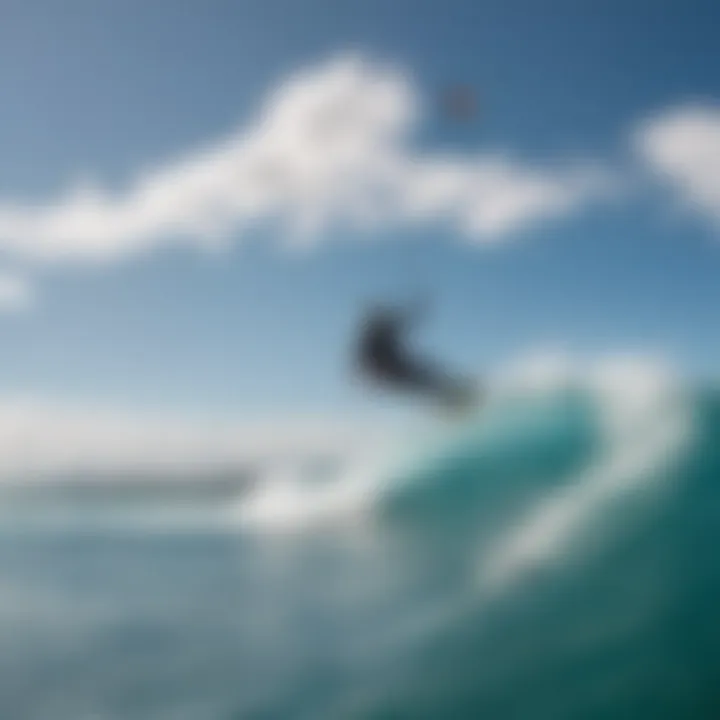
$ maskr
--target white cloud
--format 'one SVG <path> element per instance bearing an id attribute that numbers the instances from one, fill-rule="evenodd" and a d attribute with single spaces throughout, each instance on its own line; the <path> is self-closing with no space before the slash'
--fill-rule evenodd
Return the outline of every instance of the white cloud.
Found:
<path id="1" fill-rule="evenodd" d="M 494 242 L 543 219 L 565 216 L 600 192 L 603 184 L 596 170 L 582 167 L 544 168 L 518 161 L 507 154 L 440 156 L 417 148 L 413 141 L 422 116 L 418 92 L 407 75 L 356 56 L 339 57 L 295 75 L 270 94 L 254 123 L 202 148 L 140 174 L 124 193 L 112 194 L 94 183 L 66 191 L 51 202 L 24 203 L 0 198 L 0 250 L 29 261 L 106 261 L 146 251 L 163 244 L 187 243 L 203 247 L 225 240 L 231 234 L 240 239 L 248 227 L 273 219 L 292 240 L 317 240 L 333 226 L 366 229 L 442 221 L 457 232 L 479 242 Z"/>
<path id="2" fill-rule="evenodd" d="M 26 310 L 31 307 L 34 302 L 35 297 L 33 289 L 26 279 L 20 276 L 0 272 L 0 312 L 16 312 Z"/>
<path id="3" fill-rule="evenodd" d="M 203 475 L 203 470 L 243 468 L 256 462 L 282 463 L 317 457 L 343 458 L 368 447 L 388 442 L 388 428 L 374 423 L 338 418 L 309 417 L 261 419 L 220 423 L 195 419 L 182 419 L 150 413 L 31 399 L 0 398 L 0 480 L 56 477 L 76 473 L 99 475 L 128 473 L 146 476 Z"/>
<path id="4" fill-rule="evenodd" d="M 715 222 L 720 223 L 720 107 L 709 105 L 695 105 L 671 109 L 644 124 L 635 135 L 636 147 L 645 163 L 656 173 L 673 186 L 686 206 L 703 214 Z"/>

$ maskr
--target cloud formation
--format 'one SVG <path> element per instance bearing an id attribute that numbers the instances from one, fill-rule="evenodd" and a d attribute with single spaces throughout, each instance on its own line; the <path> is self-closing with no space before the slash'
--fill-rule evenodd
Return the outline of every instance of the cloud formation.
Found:
<path id="1" fill-rule="evenodd" d="M 707 104 L 683 106 L 669 109 L 641 126 L 635 137 L 636 148 L 645 164 L 677 192 L 684 206 L 701 214 L 720 225 L 720 107 Z"/>
<path id="2" fill-rule="evenodd" d="M 344 457 L 387 442 L 393 434 L 387 425 L 340 418 L 327 418 L 314 416 L 237 420 L 222 423 L 167 416 L 161 414 L 33 399 L 5 397 L 0 399 L 0 481 L 64 478 L 76 474 L 100 479 L 125 473 L 136 476 L 197 476 L 214 470 L 223 471 L 253 467 L 258 463 L 276 465 L 300 460 Z"/>
<path id="3" fill-rule="evenodd" d="M 602 192 L 604 182 L 597 170 L 579 165 L 567 167 L 541 167 L 519 161 L 505 153 L 466 155 L 441 155 L 416 148 L 414 141 L 422 116 L 419 92 L 406 74 L 359 56 L 343 56 L 295 74 L 270 94 L 253 122 L 228 136 L 140 174 L 123 193 L 111 193 L 95 183 L 67 190 L 51 201 L 31 204 L 0 198 L 0 251 L 30 262 L 104 262 L 152 250 L 160 245 L 183 244 L 205 247 L 230 239 L 241 239 L 249 228 L 268 221 L 277 222 L 283 237 L 302 242 L 317 241 L 334 226 L 363 231 L 437 222 L 478 243 L 496 242 L 539 221 L 566 216 Z"/>

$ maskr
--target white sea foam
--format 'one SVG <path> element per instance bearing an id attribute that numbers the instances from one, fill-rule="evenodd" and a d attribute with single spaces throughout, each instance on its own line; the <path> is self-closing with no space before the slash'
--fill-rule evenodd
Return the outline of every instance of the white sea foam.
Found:
<path id="1" fill-rule="evenodd" d="M 355 524 L 366 521 L 386 489 L 391 472 L 393 453 L 386 449 L 380 450 L 372 457 L 347 457 L 344 465 L 337 474 L 321 481 L 298 472 L 296 466 L 283 468 L 256 485 L 254 490 L 241 498 L 230 513 L 245 530 L 266 531 L 277 533 L 294 533 L 311 529 L 347 527 L 348 523 Z"/>

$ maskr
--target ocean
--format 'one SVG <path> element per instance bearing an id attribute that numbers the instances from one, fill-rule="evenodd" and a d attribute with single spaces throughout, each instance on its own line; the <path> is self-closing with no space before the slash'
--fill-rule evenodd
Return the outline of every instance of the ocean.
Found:
<path id="1" fill-rule="evenodd" d="M 150 493 L 104 484 L 101 491 L 53 486 L 4 493 L 0 515 L 0 718 L 11 720 L 167 720 L 476 718 L 526 720 L 708 719 L 720 717 L 720 571 L 716 543 L 720 536 L 720 393 L 663 378 L 608 372 L 586 381 L 503 394 L 472 421 L 422 431 L 392 452 L 365 453 L 324 469 L 285 467 L 252 483 L 202 483 Z"/>

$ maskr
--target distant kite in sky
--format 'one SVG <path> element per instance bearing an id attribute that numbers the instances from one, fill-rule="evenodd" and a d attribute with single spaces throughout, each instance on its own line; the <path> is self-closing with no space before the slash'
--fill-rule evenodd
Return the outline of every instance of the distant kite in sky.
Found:
<path id="1" fill-rule="evenodd" d="M 475 93 L 471 87 L 463 85 L 453 85 L 446 89 L 443 94 L 442 101 L 443 112 L 452 119 L 466 121 L 474 118 L 478 111 L 477 101 Z"/>

